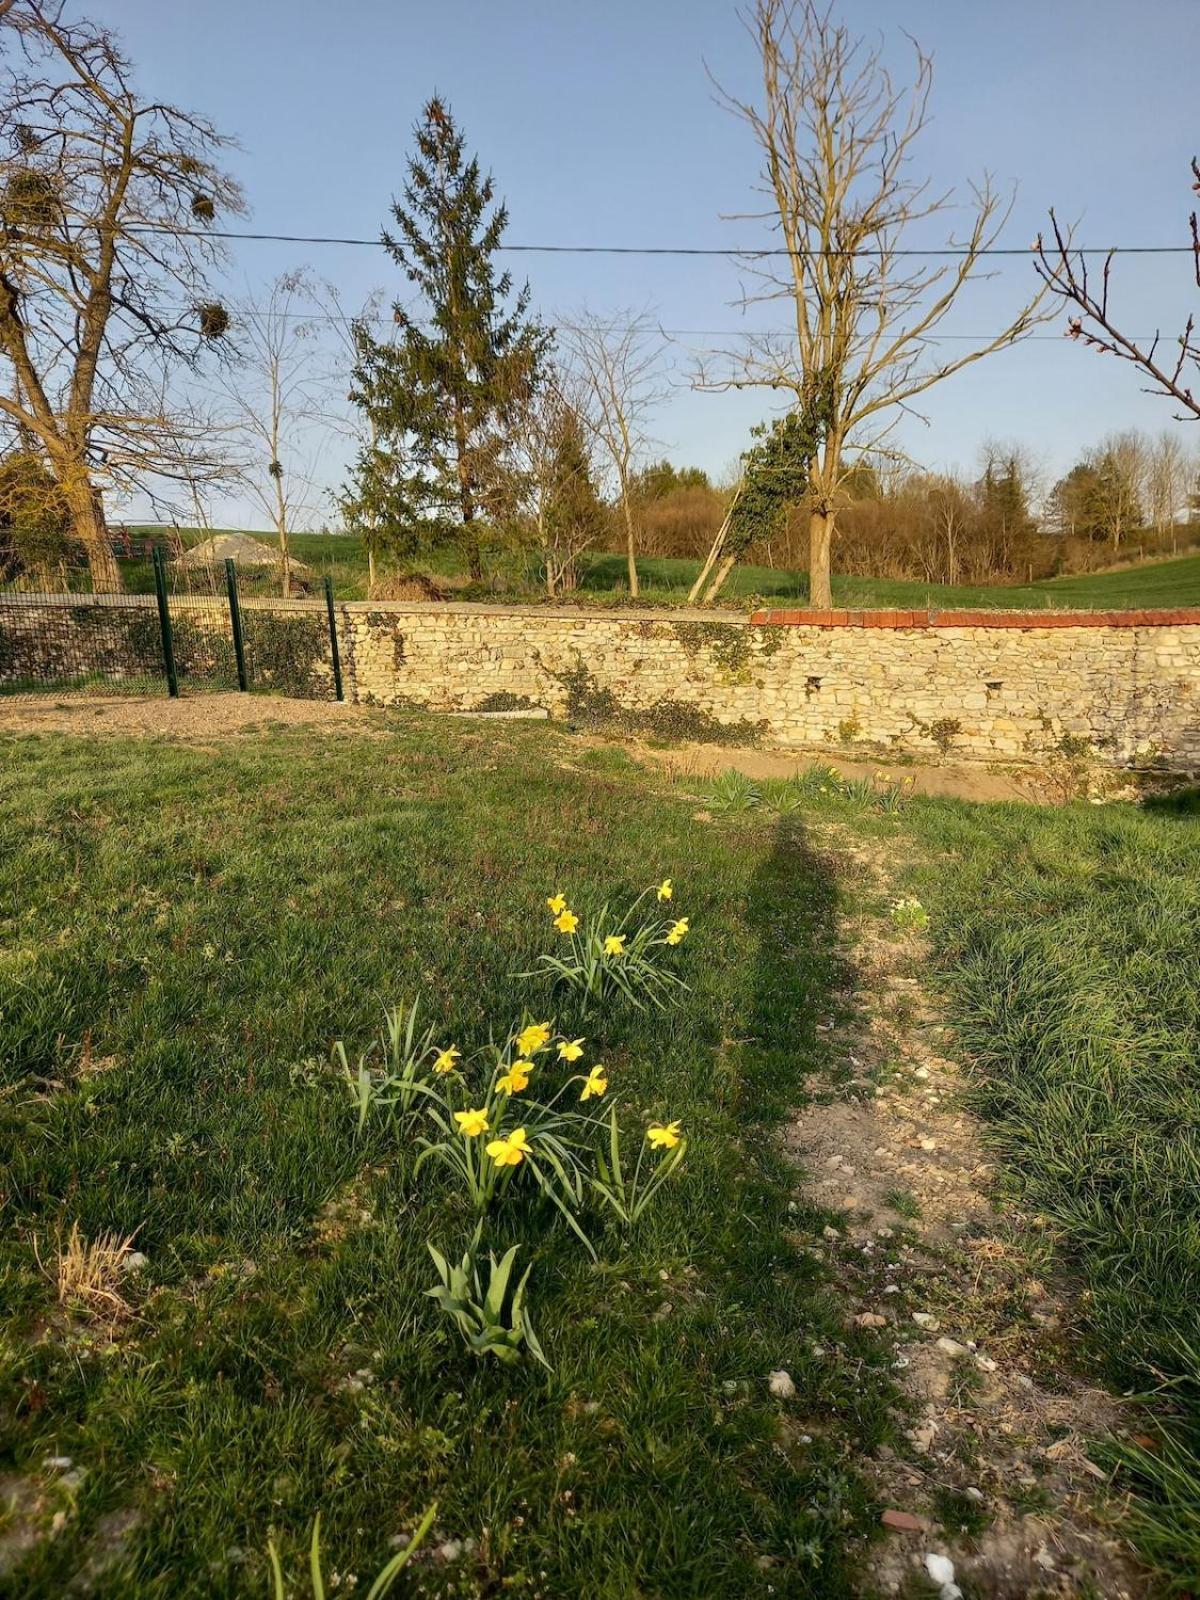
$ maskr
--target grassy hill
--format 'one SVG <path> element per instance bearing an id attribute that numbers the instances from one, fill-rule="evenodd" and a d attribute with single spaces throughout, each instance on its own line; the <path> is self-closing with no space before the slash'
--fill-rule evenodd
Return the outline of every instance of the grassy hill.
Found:
<path id="1" fill-rule="evenodd" d="M 1019 586 L 942 586 L 912 581 L 835 576 L 833 582 L 835 605 L 856 608 L 1122 609 L 1200 606 L 1200 553 L 1165 561 L 1151 561 L 1124 570 L 1046 580 Z M 293 553 L 319 577 L 328 572 L 341 599 L 366 598 L 366 557 L 359 539 L 346 535 L 296 534 L 291 541 Z M 739 607 L 759 602 L 795 606 L 807 603 L 806 572 L 747 565 L 734 570 L 727 585 L 725 603 Z M 644 600 L 664 604 L 683 604 L 698 569 L 697 561 L 648 557 L 638 562 Z M 625 556 L 621 554 L 596 554 L 585 563 L 579 600 L 613 604 L 624 591 Z M 534 567 L 503 556 L 492 564 L 496 587 L 516 600 L 542 599 Z M 462 575 L 463 568 L 456 551 L 444 551 L 421 563 L 432 576 Z M 129 588 L 150 589 L 152 582 L 148 563 L 125 563 Z M 207 532 L 183 535 L 188 542 L 207 536 Z M 158 530 L 134 528 L 136 534 Z M 271 535 L 257 534 L 267 543 Z"/>

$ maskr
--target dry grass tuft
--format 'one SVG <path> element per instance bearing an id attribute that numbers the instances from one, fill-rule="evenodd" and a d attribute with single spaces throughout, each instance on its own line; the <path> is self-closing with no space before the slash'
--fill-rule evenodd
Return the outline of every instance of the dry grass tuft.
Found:
<path id="1" fill-rule="evenodd" d="M 115 1231 L 105 1231 L 89 1241 L 82 1236 L 78 1222 L 74 1222 L 64 1241 L 60 1233 L 54 1264 L 48 1267 L 38 1259 L 42 1269 L 55 1285 L 61 1306 L 114 1322 L 130 1315 L 131 1309 L 121 1290 L 123 1264 L 133 1249 L 134 1234 L 123 1236 Z"/>

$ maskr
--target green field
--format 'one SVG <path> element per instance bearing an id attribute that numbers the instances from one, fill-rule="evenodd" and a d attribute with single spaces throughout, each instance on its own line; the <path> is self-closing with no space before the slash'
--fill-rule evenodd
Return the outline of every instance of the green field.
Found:
<path id="1" fill-rule="evenodd" d="M 1120 571 L 1052 579 L 1018 587 L 942 586 L 895 580 L 834 576 L 834 599 L 836 605 L 854 608 L 923 608 L 1073 609 L 1172 608 L 1200 605 L 1200 553 L 1148 563 Z M 341 599 L 366 597 L 366 561 L 359 539 L 342 535 L 297 534 L 290 541 L 296 557 L 309 564 L 318 580 L 328 572 Z M 761 603 L 794 606 L 807 603 L 806 573 L 747 565 L 732 572 L 722 603 L 737 606 Z M 682 605 L 699 566 L 692 560 L 645 558 L 638 562 L 644 603 Z M 576 603 L 620 604 L 625 591 L 625 556 L 598 554 L 586 560 L 581 588 L 573 598 Z M 495 598 L 497 590 L 517 600 L 544 600 L 533 568 L 522 568 L 510 558 L 498 558 L 489 566 L 490 580 L 468 598 Z M 422 563 L 430 575 L 461 575 L 464 570 L 456 552 L 448 551 Z M 149 564 L 124 562 L 129 587 L 147 591 L 153 586 Z"/>
<path id="2" fill-rule="evenodd" d="M 864 786 L 801 782 L 770 810 L 654 780 L 623 756 L 543 725 L 489 728 L 380 714 L 353 738 L 271 730 L 222 745 L 6 736 L 0 773 L 0 1139 L 3 1149 L 0 1360 L 0 1553 L 19 1552 L 4 1592 L 24 1600 L 70 1590 L 82 1571 L 102 1597 L 265 1595 L 269 1532 L 296 1576 L 318 1511 L 328 1566 L 366 1581 L 435 1501 L 440 1557 L 413 1592 L 442 1596 L 854 1596 L 879 1513 L 861 1469 L 879 1445 L 904 1449 L 887 1346 L 852 1328 L 817 1245 L 829 1217 L 800 1200 L 773 1131 L 786 1112 L 837 1081 L 838 1027 L 849 1019 L 835 908 L 873 909 L 872 891 L 815 847 L 827 825 L 887 848 L 930 910 L 937 961 L 1014 1196 L 1049 1220 L 1059 1260 L 1079 1275 L 1090 1356 L 1115 1382 L 1149 1390 L 1168 1444 L 1134 1461 L 1141 1546 L 1183 1588 L 1200 1552 L 1194 1307 L 1200 1297 L 1200 1111 L 1193 1071 L 1200 1048 L 1200 838 L 1189 802 L 1052 809 L 919 799 L 881 812 Z M 469 1051 L 532 1010 L 603 1056 L 629 1138 L 654 1119 L 679 1118 L 690 1141 L 683 1169 L 632 1231 L 592 1202 L 580 1212 L 596 1261 L 533 1187 L 518 1188 L 488 1215 L 488 1242 L 532 1262 L 531 1311 L 552 1369 L 473 1358 L 424 1294 L 434 1276 L 425 1241 L 461 1252 L 474 1224 L 461 1190 L 439 1166 L 416 1171 L 413 1126 L 372 1113 L 363 1132 L 328 1047 L 343 1036 L 353 1058 L 377 1027 L 381 1005 L 419 994 L 441 1040 Z M 527 974 L 549 936 L 545 896 L 561 888 L 589 915 L 667 874 L 691 926 L 677 969 L 692 988 L 667 1018 L 615 1002 L 587 1016 Z M 128 1311 L 115 1326 L 93 1302 L 55 1299 L 55 1264 L 76 1223 L 85 1238 L 132 1232 L 147 1265 L 123 1287 Z M 784 1367 L 798 1392 L 783 1403 L 767 1394 L 765 1374 Z"/>

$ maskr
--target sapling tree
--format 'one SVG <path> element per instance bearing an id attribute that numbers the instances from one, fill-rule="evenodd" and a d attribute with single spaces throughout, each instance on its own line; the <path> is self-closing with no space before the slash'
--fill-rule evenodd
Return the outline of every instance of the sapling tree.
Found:
<path id="1" fill-rule="evenodd" d="M 580 385 L 580 413 L 608 465 L 614 496 L 619 508 L 625 539 L 629 593 L 638 596 L 636 499 L 639 472 L 650 444 L 649 420 L 667 392 L 663 361 L 666 343 L 650 313 L 616 312 L 610 318 L 583 310 L 565 330 L 565 338 Z"/>

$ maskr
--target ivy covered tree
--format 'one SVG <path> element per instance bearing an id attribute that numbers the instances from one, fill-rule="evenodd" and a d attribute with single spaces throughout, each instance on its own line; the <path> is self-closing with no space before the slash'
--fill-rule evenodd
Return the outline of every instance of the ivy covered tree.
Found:
<path id="1" fill-rule="evenodd" d="M 736 562 L 751 545 L 773 539 L 784 531 L 791 508 L 803 503 L 809 491 L 810 465 L 823 439 L 819 407 L 811 406 L 757 426 L 753 431 L 758 442 L 743 454 L 741 475 L 720 530 L 689 595 L 689 603 L 713 603 Z"/>
<path id="2" fill-rule="evenodd" d="M 537 384 L 551 335 L 529 312 L 529 284 L 514 292 L 511 274 L 497 271 L 496 257 L 508 220 L 505 206 L 494 201 L 494 183 L 465 152 L 463 137 L 444 103 L 434 96 L 417 125 L 403 198 L 392 207 L 396 233 L 383 232 L 382 242 L 418 293 L 417 303 L 394 302 L 395 338 L 380 343 L 363 323 L 357 328 L 352 397 L 366 412 L 371 443 L 360 454 L 344 504 L 351 518 L 381 545 L 410 550 L 455 541 L 462 546 L 472 578 L 481 578 L 480 520 L 506 518 L 521 498 L 522 484 L 512 451 L 513 431 Z"/>

